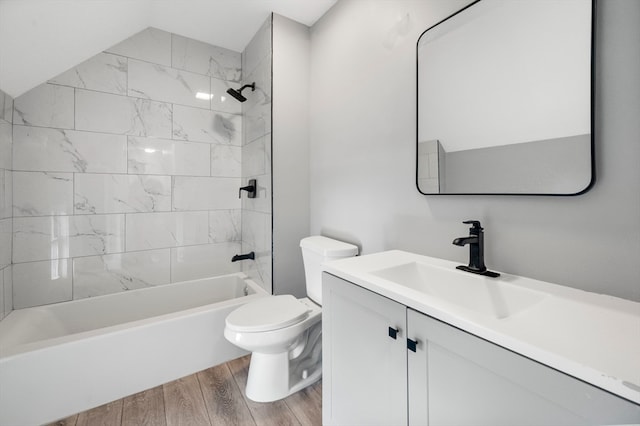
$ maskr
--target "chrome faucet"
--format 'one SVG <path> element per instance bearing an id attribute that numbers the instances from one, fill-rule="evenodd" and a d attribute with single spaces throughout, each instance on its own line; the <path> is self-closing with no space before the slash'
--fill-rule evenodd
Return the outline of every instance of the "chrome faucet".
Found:
<path id="1" fill-rule="evenodd" d="M 491 277 L 496 277 L 501 274 L 487 270 L 484 261 L 484 230 L 482 227 L 480 222 L 475 220 L 468 220 L 463 222 L 465 224 L 471 224 L 472 226 L 469 231 L 470 236 L 457 238 L 453 240 L 453 244 L 459 246 L 469 245 L 470 253 L 469 263 L 468 266 L 462 265 L 456 267 L 456 268 L 464 271 Z"/>

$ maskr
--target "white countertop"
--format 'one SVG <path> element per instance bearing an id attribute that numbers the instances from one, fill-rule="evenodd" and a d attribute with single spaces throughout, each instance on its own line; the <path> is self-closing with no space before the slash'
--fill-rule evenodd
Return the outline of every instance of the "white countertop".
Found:
<path id="1" fill-rule="evenodd" d="M 540 301 L 524 310 L 505 318 L 497 318 L 458 306 L 428 294 L 380 277 L 373 274 L 382 269 L 413 262 L 418 262 L 449 270 L 454 274 L 470 274 L 455 269 L 458 263 L 396 250 L 326 262 L 325 271 L 487 340 L 634 402 L 640 405 L 640 303 L 605 295 L 588 292 L 559 285 L 502 273 L 498 278 L 476 276 L 478 280 L 489 280 L 498 281 L 544 293 Z"/>

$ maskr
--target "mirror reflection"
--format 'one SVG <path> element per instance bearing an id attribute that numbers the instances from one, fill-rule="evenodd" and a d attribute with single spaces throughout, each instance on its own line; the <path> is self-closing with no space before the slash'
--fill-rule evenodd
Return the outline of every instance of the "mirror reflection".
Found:
<path id="1" fill-rule="evenodd" d="M 422 194 L 539 194 L 570 195 L 585 192 L 592 183 L 592 0 L 480 0 L 424 32 L 418 42 L 418 94 L 417 186 Z"/>

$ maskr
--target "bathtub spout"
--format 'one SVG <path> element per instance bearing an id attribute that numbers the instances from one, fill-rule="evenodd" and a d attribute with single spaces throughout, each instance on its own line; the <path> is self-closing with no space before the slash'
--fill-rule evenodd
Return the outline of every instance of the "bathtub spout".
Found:
<path id="1" fill-rule="evenodd" d="M 246 260 L 248 259 L 255 260 L 255 254 L 252 250 L 251 252 L 246 254 L 234 255 L 231 260 L 233 262 L 239 261 L 240 260 Z"/>

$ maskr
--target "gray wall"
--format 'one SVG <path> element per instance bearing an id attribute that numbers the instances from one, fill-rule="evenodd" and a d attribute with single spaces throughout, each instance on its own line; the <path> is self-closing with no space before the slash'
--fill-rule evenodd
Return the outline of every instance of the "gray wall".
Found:
<path id="1" fill-rule="evenodd" d="M 461 1 L 379 1 L 341 0 L 311 30 L 311 124 L 310 143 L 311 233 L 320 233 L 360 244 L 364 254 L 390 249 L 402 249 L 461 262 L 467 261 L 467 249 L 451 245 L 453 238 L 467 234 L 467 226 L 459 223 L 466 219 L 481 219 L 486 230 L 486 258 L 489 267 L 506 272 L 640 301 L 640 119 L 640 88 L 637 77 L 640 70 L 640 2 L 632 0 L 599 1 L 597 45 L 596 156 L 597 182 L 591 191 L 579 197 L 449 196 L 422 196 L 415 189 L 416 91 L 415 56 L 416 40 L 422 31 L 467 2 Z"/>
<path id="2" fill-rule="evenodd" d="M 309 98 L 309 27 L 274 13 L 273 20 L 273 128 L 272 147 L 273 181 L 273 294 L 292 294 L 297 297 L 306 297 L 303 263 L 299 243 L 301 239 L 309 235 L 309 116 L 308 112 Z"/>

